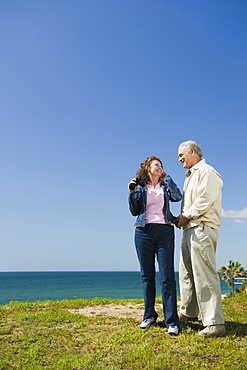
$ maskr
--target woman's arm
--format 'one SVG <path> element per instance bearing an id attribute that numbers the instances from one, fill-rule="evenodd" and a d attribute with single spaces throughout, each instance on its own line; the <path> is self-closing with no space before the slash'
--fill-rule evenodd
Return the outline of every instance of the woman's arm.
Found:
<path id="1" fill-rule="evenodd" d="M 133 216 L 138 216 L 140 213 L 143 206 L 143 191 L 141 187 L 139 186 L 132 192 L 130 192 L 129 197 L 129 207 L 130 211 Z"/>
<path id="2" fill-rule="evenodd" d="M 170 176 L 171 175 L 167 175 L 164 180 L 164 182 L 167 187 L 170 197 L 170 199 L 169 200 L 173 202 L 177 202 L 181 200 L 182 199 L 182 195 L 179 188 L 177 186 L 174 182 Z"/>

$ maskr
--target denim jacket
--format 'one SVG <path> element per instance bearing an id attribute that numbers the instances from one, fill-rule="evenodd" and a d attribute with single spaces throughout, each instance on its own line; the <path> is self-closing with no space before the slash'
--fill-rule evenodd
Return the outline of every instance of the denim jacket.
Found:
<path id="1" fill-rule="evenodd" d="M 145 225 L 146 198 L 147 200 L 146 191 L 147 191 L 146 186 L 142 187 L 143 186 L 138 185 L 133 192 L 129 194 L 129 205 L 130 211 L 133 216 L 138 216 L 135 223 L 134 227 L 144 227 Z M 180 201 L 182 199 L 182 195 L 179 189 L 172 179 L 168 174 L 162 181 L 161 184 L 163 188 L 164 195 L 165 213 L 165 219 L 169 222 L 173 223 L 177 218 L 171 213 L 169 205 L 169 201 L 176 202 Z"/>

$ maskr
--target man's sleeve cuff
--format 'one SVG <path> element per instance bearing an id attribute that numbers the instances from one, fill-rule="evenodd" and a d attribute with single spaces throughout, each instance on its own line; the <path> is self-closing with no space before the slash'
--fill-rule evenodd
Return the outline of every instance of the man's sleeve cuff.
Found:
<path id="1" fill-rule="evenodd" d="M 190 213 L 186 212 L 182 213 L 182 215 L 188 219 L 191 219 L 192 217 Z"/>

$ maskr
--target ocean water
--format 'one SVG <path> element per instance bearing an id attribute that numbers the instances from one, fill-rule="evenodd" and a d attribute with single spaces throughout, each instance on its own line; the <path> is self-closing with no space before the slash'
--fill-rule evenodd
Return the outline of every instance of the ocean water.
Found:
<path id="1" fill-rule="evenodd" d="M 0 272 L 0 305 L 4 305 L 12 301 L 28 302 L 49 300 L 78 299 L 76 298 L 91 299 L 96 297 L 101 298 L 137 299 L 142 297 L 142 290 L 140 272 Z M 226 282 L 220 280 L 221 284 L 221 293 L 224 294 L 231 291 Z M 156 281 L 157 283 L 157 296 L 161 295 L 158 272 L 157 273 Z M 177 294 L 179 296 L 178 272 L 176 272 Z"/>

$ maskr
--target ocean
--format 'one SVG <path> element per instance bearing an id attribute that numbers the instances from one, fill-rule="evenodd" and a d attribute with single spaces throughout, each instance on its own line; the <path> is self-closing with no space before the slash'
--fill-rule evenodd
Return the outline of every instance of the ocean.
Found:
<path id="1" fill-rule="evenodd" d="M 118 272 L 112 272 L 0 272 L 0 305 L 4 305 L 12 301 L 29 302 L 50 300 L 54 301 L 58 300 L 83 298 L 84 299 L 92 299 L 96 297 L 100 298 L 125 299 L 137 299 L 142 298 L 142 290 L 140 272 Z M 221 284 L 221 293 L 224 294 L 231 291 L 226 282 L 220 280 Z M 157 296 L 161 295 L 158 272 L 157 273 L 156 281 L 157 283 Z M 177 294 L 179 296 L 178 272 L 176 272 Z"/>

